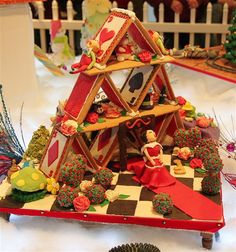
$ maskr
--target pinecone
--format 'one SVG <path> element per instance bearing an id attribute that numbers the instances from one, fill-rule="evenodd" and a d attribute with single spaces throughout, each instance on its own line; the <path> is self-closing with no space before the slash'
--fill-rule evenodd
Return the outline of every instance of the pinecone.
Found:
<path id="1" fill-rule="evenodd" d="M 144 243 L 133 243 L 129 244 L 124 244 L 120 246 L 115 247 L 108 251 L 111 252 L 160 252 L 160 250 L 155 246 L 151 244 Z"/>

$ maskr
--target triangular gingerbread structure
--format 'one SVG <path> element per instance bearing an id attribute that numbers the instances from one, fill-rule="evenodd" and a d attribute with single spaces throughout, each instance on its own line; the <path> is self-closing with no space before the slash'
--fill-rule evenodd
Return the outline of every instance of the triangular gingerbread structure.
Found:
<path id="1" fill-rule="evenodd" d="M 183 127 L 178 112 L 179 106 L 168 104 L 156 104 L 151 110 L 141 110 L 140 107 L 151 87 L 160 96 L 164 87 L 167 100 L 174 100 L 175 97 L 172 89 L 165 69 L 163 65 L 173 59 L 169 56 L 163 56 L 159 48 L 133 12 L 121 9 L 113 9 L 100 29 L 94 39 L 98 41 L 100 45 L 100 52 L 96 59 L 97 63 L 106 66 L 102 71 L 94 67 L 81 73 L 78 78 L 65 106 L 65 113 L 71 119 L 76 121 L 81 125 L 80 131 L 72 136 L 65 136 L 60 131 L 58 125 L 54 127 L 48 144 L 40 165 L 40 169 L 48 176 L 58 178 L 61 164 L 65 161 L 69 150 L 73 149 L 75 152 L 83 154 L 87 158 L 90 169 L 95 170 L 102 166 L 106 166 L 111 159 L 114 151 L 118 145 L 122 148 L 122 143 L 124 136 L 121 135 L 123 125 L 129 126 L 130 123 L 140 128 L 144 125 L 151 123 L 152 127 L 156 132 L 159 141 L 163 141 L 166 132 L 173 132 L 176 128 Z M 107 118 L 94 124 L 83 124 L 96 96 L 101 88 L 109 100 L 121 108 L 126 113 L 116 118 Z M 126 60 L 119 62 L 114 58 L 114 53 L 122 38 L 127 35 L 135 42 L 137 50 L 149 52 L 156 57 L 147 63 L 135 60 Z M 130 72 L 122 88 L 118 89 L 110 76 L 113 71 L 118 71 L 130 68 Z M 90 141 L 88 136 L 92 132 L 97 132 L 97 136 Z"/>

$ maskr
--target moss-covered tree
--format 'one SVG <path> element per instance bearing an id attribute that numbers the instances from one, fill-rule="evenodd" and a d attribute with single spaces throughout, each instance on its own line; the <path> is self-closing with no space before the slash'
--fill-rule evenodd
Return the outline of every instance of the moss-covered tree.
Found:
<path id="1" fill-rule="evenodd" d="M 46 127 L 41 125 L 33 134 L 32 138 L 29 143 L 28 147 L 24 154 L 24 159 L 28 159 L 40 161 L 42 157 L 44 149 L 48 141 L 49 137 L 49 132 L 46 128 Z"/>

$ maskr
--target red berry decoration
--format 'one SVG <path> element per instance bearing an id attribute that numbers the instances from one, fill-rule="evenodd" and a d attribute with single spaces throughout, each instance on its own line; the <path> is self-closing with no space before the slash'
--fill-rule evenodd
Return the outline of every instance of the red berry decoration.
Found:
<path id="1" fill-rule="evenodd" d="M 217 153 L 218 151 L 218 146 L 216 142 L 215 143 L 214 139 L 210 138 L 202 138 L 198 143 L 198 147 L 205 147 L 209 150 L 210 150 L 211 153 Z"/>
<path id="2" fill-rule="evenodd" d="M 208 158 L 204 160 L 204 168 L 210 173 L 218 173 L 222 170 L 223 166 L 222 160 L 221 159 L 218 153 L 211 153 Z"/>
<path id="3" fill-rule="evenodd" d="M 180 129 L 176 130 L 174 134 L 174 139 L 175 145 L 181 148 L 184 147 L 195 148 L 193 147 L 197 146 L 197 145 L 201 138 L 201 132 L 199 128 L 197 127 L 195 127 L 188 130 L 182 129 Z"/>
<path id="4" fill-rule="evenodd" d="M 89 188 L 90 189 L 86 191 L 85 196 L 90 200 L 91 204 L 99 204 L 105 200 L 105 191 L 106 191 L 101 185 L 95 184 Z"/>
<path id="5" fill-rule="evenodd" d="M 73 188 L 69 186 L 63 186 L 59 191 L 56 199 L 60 206 L 63 207 L 67 207 L 65 208 L 71 207 L 73 206 L 73 202 L 74 198 L 78 196 L 79 190 L 80 192 L 79 188 Z"/>
<path id="6" fill-rule="evenodd" d="M 94 174 L 95 183 L 97 184 L 101 184 L 104 188 L 108 188 L 110 186 L 113 176 L 114 176 L 111 170 L 106 168 L 103 168 L 99 170 Z"/>
<path id="7" fill-rule="evenodd" d="M 141 62 L 147 63 L 151 61 L 152 60 L 152 56 L 150 52 L 148 51 L 143 51 L 139 53 L 138 54 L 138 58 L 139 58 Z"/>
<path id="8" fill-rule="evenodd" d="M 209 195 L 213 195 L 217 194 L 220 190 L 221 184 L 220 180 L 218 176 L 206 176 L 208 177 L 204 177 L 201 184 L 202 186 L 202 192 Z"/>
<path id="9" fill-rule="evenodd" d="M 165 193 L 159 193 L 154 196 L 152 201 L 153 205 L 153 207 L 157 213 L 162 214 L 162 215 L 169 214 L 172 212 L 173 206 L 173 202 L 169 195 Z"/>
<path id="10" fill-rule="evenodd" d="M 86 165 L 85 159 L 80 155 L 78 155 L 77 158 L 74 158 L 74 157 L 64 163 L 61 168 L 60 181 L 67 185 L 74 187 L 76 187 L 80 184 L 84 177 Z"/>
<path id="11" fill-rule="evenodd" d="M 194 157 L 200 159 L 204 162 L 204 160 L 208 159 L 208 158 L 211 154 L 210 150 L 206 147 L 203 147 L 199 146 L 195 148 L 194 151 Z"/>

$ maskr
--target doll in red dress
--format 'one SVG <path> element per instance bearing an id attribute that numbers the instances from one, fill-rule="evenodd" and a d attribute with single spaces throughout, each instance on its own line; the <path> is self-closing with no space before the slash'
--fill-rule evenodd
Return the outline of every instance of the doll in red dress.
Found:
<path id="1" fill-rule="evenodd" d="M 145 166 L 139 170 L 134 178 L 137 181 L 148 188 L 152 190 L 157 188 L 159 187 L 163 187 L 171 185 L 175 183 L 176 179 L 172 176 L 169 173 L 165 167 L 162 162 L 162 156 L 163 154 L 162 147 L 156 140 L 156 135 L 154 131 L 152 130 L 146 130 L 143 135 L 143 139 L 146 144 L 142 147 L 141 152 L 142 152 L 144 156 Z"/>

